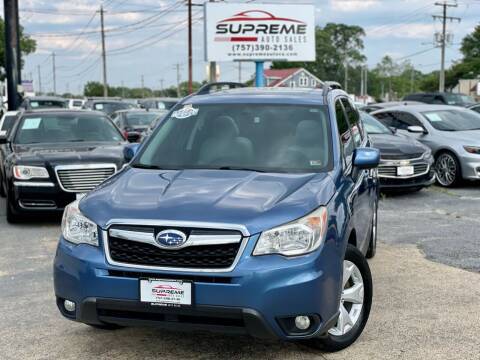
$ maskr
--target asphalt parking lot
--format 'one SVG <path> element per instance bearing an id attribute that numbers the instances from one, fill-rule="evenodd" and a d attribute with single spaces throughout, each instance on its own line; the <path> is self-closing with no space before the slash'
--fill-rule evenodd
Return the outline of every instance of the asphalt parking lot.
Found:
<path id="1" fill-rule="evenodd" d="M 59 233 L 59 221 L 47 221 L 12 226 L 5 222 L 4 199 L 0 199 L 0 359 L 147 359 L 151 358 L 176 359 L 437 359 L 480 359 L 480 234 L 477 229 L 480 222 L 480 184 L 473 184 L 458 189 L 444 190 L 436 187 L 413 194 L 384 197 L 381 202 L 379 217 L 379 248 L 376 258 L 370 262 L 374 278 L 374 301 L 370 320 L 361 338 L 350 349 L 334 354 L 323 354 L 297 344 L 258 341 L 247 337 L 233 337 L 215 334 L 193 333 L 181 334 L 154 329 L 138 328 L 125 329 L 109 332 L 94 329 L 63 319 L 56 309 L 52 284 L 52 262 Z"/>

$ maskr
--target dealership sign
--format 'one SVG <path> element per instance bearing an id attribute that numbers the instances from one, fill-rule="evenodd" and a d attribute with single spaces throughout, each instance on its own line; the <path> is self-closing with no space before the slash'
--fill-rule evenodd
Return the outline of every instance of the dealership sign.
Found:
<path id="1" fill-rule="evenodd" d="M 215 3 L 207 2 L 205 8 L 205 47 L 206 61 L 230 61 L 249 60 L 253 61 L 276 60 L 299 61 L 315 61 L 315 9 L 313 5 L 261 4 L 251 4 Z"/>

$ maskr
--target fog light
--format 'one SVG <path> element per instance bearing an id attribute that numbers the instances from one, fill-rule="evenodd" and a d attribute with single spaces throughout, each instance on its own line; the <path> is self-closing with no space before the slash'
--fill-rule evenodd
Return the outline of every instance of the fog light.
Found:
<path id="1" fill-rule="evenodd" d="M 310 326 L 310 320 L 308 316 L 297 316 L 295 319 L 295 325 L 298 329 L 303 330 L 307 330 Z"/>
<path id="2" fill-rule="evenodd" d="M 64 303 L 64 308 L 69 312 L 74 312 L 76 308 L 76 306 L 75 302 L 69 300 L 65 300 Z"/>

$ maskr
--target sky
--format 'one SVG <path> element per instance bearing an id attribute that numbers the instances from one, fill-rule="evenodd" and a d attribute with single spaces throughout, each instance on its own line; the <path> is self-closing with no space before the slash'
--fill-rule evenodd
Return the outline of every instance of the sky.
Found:
<path id="1" fill-rule="evenodd" d="M 187 80 L 187 12 L 184 0 L 104 0 L 105 17 L 108 83 L 113 86 L 141 87 L 143 77 L 145 86 L 156 89 L 176 85 L 178 64 L 181 82 Z M 57 93 L 67 92 L 80 93 L 87 81 L 100 81 L 102 76 L 100 56 L 100 17 L 98 11 L 102 2 L 97 0 L 72 0 L 68 1 L 34 0 L 20 0 L 20 21 L 26 33 L 36 39 L 38 47 L 36 53 L 26 57 L 23 79 L 33 78 L 35 87 L 38 87 L 38 67 L 40 71 L 43 91 L 50 91 L 53 87 L 52 52 L 55 52 Z M 434 34 L 441 30 L 441 23 L 431 17 L 441 13 L 441 7 L 435 5 L 435 0 L 306 0 L 299 3 L 314 3 L 316 10 L 316 24 L 322 26 L 329 22 L 342 23 L 362 26 L 366 32 L 364 53 L 369 67 L 374 67 L 384 55 L 389 55 L 398 60 L 409 60 L 422 71 L 427 72 L 440 68 L 440 49 L 434 47 Z M 459 6 L 449 9 L 448 15 L 462 18 L 460 23 L 448 22 L 448 31 L 452 33 L 453 40 L 447 51 L 447 67 L 462 57 L 459 51 L 461 39 L 480 24 L 480 0 L 449 0 Z M 193 11 L 194 16 L 193 47 L 194 80 L 201 81 L 205 79 L 207 65 L 204 61 L 203 26 L 203 11 L 201 6 L 194 6 Z M 220 63 L 220 81 L 238 81 L 240 75 L 237 63 Z M 242 63 L 241 80 L 252 78 L 255 66 L 251 63 Z M 252 1 L 259 3 L 298 3 L 290 0 Z M 226 0 L 226 2 L 244 2 L 253 0 Z M 193 0 L 194 4 L 200 5 L 206 0 Z"/>

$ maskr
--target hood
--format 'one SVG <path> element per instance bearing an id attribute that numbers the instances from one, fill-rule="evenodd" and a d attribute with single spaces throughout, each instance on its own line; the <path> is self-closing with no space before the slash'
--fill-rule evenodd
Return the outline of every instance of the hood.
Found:
<path id="1" fill-rule="evenodd" d="M 102 144 L 89 142 L 87 143 L 41 144 L 23 145 L 14 145 L 15 162 L 18 164 L 28 164 L 33 165 L 38 164 L 53 165 L 51 166 L 59 165 L 85 163 L 113 163 L 117 164 L 117 169 L 124 161 L 123 151 L 124 143 L 116 143 Z"/>
<path id="2" fill-rule="evenodd" d="M 383 159 L 396 159 L 420 157 L 426 151 L 426 147 L 416 140 L 410 137 L 399 134 L 370 134 L 371 139 L 374 147 L 380 150 L 382 160 Z"/>
<path id="3" fill-rule="evenodd" d="M 111 219 L 129 219 L 190 221 L 239 224 L 246 226 L 251 235 L 299 218 L 309 213 L 321 205 L 326 205 L 335 193 L 335 187 L 330 176 L 326 173 L 310 174 L 269 174 L 246 171 L 206 170 L 198 170 L 164 171 L 128 168 L 112 177 L 84 198 L 80 204 L 81 211 L 104 229 Z"/>

